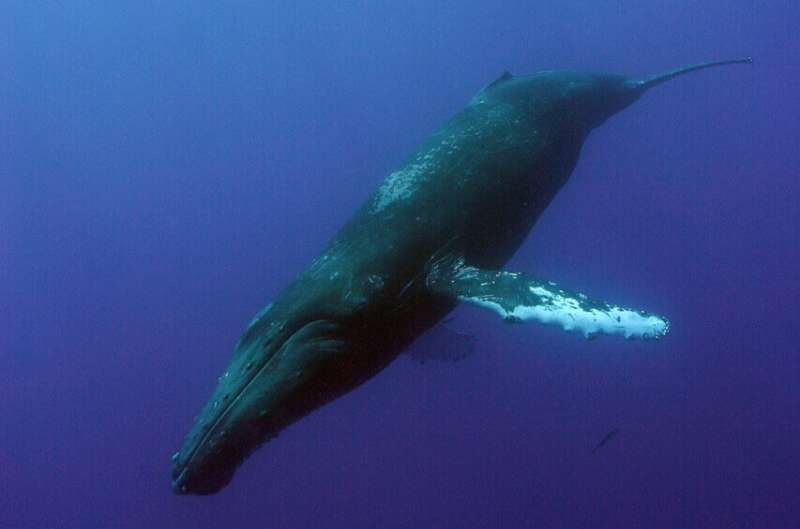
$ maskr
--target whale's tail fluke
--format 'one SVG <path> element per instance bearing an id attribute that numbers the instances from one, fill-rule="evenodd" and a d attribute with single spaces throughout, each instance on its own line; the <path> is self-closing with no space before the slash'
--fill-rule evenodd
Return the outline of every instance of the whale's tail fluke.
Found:
<path id="1" fill-rule="evenodd" d="M 645 79 L 632 81 L 632 84 L 642 92 L 643 92 L 653 87 L 668 81 L 678 76 L 691 72 L 703 69 L 720 66 L 735 64 L 752 64 L 753 61 L 751 57 L 709 62 L 692 65 L 676 69 Z"/>

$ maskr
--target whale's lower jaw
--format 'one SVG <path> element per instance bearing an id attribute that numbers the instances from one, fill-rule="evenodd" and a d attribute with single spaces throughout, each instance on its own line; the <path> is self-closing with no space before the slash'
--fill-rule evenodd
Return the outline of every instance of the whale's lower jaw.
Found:
<path id="1" fill-rule="evenodd" d="M 234 472 L 230 472 L 223 476 L 215 479 L 209 479 L 197 480 L 197 482 L 192 481 L 188 476 L 189 472 L 189 468 L 183 468 L 172 481 L 172 490 L 177 494 L 210 495 L 215 494 L 227 486 L 233 478 Z"/>

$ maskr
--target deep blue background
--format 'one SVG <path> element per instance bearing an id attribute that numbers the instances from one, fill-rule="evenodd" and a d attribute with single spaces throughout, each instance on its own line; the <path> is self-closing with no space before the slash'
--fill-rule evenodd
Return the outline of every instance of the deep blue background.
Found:
<path id="1" fill-rule="evenodd" d="M 800 417 L 798 179 L 800 8 L 796 2 L 719 1 L 576 1 L 230 2 L 5 2 L 0 23 L 0 528 L 102 528 L 536 528 L 800 527 Z M 674 331 L 660 344 L 608 339 L 589 342 L 546 326 L 507 326 L 483 310 L 459 309 L 454 325 L 478 336 L 479 352 L 461 363 L 419 365 L 404 356 L 373 381 L 295 425 L 245 463 L 231 486 L 215 497 L 174 497 L 169 488 L 170 459 L 225 364 L 248 319 L 309 262 L 373 187 L 428 134 L 505 68 L 518 73 L 566 67 L 645 75 L 687 63 L 752 54 L 757 63 L 695 74 L 659 88 L 591 135 L 574 176 L 546 213 L 509 268 L 532 272 L 593 295 L 670 316 Z M 614 426 L 622 433 L 594 456 L 590 447 Z"/>

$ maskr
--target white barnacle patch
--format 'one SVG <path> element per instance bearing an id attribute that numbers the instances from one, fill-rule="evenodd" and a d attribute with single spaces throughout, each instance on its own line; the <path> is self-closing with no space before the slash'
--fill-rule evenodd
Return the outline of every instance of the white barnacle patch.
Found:
<path id="1" fill-rule="evenodd" d="M 419 166 L 415 164 L 404 169 L 398 170 L 390 174 L 378 189 L 376 193 L 371 211 L 377 213 L 396 201 L 408 198 L 412 195 L 417 186 L 416 179 L 420 172 Z"/>
<path id="2" fill-rule="evenodd" d="M 372 202 L 371 213 L 378 213 L 393 203 L 410 198 L 417 190 L 421 184 L 437 167 L 437 161 L 440 156 L 453 154 L 459 150 L 459 140 L 462 135 L 456 134 L 449 137 L 445 137 L 439 144 L 425 151 L 418 153 L 413 160 L 405 166 L 391 173 L 378 188 L 374 195 Z"/>
<path id="3" fill-rule="evenodd" d="M 435 165 L 435 158 L 441 148 L 437 147 L 423 154 L 418 154 L 415 161 L 404 167 L 391 173 L 380 186 L 374 196 L 371 212 L 376 214 L 394 202 L 410 198 L 417 189 L 425 176 Z"/>

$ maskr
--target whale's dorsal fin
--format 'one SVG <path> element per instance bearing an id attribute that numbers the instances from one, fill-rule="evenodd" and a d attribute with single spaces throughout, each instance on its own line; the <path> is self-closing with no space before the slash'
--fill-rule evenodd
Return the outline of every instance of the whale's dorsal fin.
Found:
<path id="1" fill-rule="evenodd" d="M 513 74 L 511 74 L 508 70 L 504 70 L 499 77 L 487 85 L 484 90 L 491 88 L 499 84 L 509 80 L 513 78 Z"/>
<path id="2" fill-rule="evenodd" d="M 446 266 L 440 263 L 433 267 L 427 279 L 427 285 L 431 290 L 497 312 L 506 322 L 517 323 L 528 321 L 556 324 L 568 331 L 578 331 L 588 338 L 603 334 L 620 335 L 628 338 L 659 339 L 668 332 L 669 322 L 664 318 L 600 301 L 592 301 L 584 295 L 561 288 L 552 282 L 544 281 L 519 273 L 479 269 L 466 265 L 462 259 L 456 259 Z"/>

